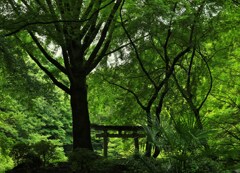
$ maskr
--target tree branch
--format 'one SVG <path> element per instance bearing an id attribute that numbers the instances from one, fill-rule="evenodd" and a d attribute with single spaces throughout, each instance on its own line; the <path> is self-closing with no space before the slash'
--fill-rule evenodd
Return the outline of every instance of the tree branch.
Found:
<path id="1" fill-rule="evenodd" d="M 135 92 L 125 87 L 120 85 L 107 80 L 107 79 L 104 78 L 103 80 L 110 84 L 118 87 L 132 94 L 136 100 L 137 102 L 143 110 L 146 110 L 146 107 L 144 106 Z"/>
<path id="2" fill-rule="evenodd" d="M 62 51 L 62 52 L 65 68 L 66 66 L 66 70 L 68 75 L 67 75 L 69 79 L 70 82 L 73 82 L 73 75 L 70 67 L 70 63 L 69 56 L 67 50 L 64 45 L 62 47 L 61 45 Z"/>
<path id="3" fill-rule="evenodd" d="M 211 70 L 205 57 L 201 52 L 200 50 L 199 53 L 201 57 L 205 63 L 207 67 L 209 73 L 210 79 L 210 86 L 208 91 L 205 97 L 201 103 L 198 108 L 200 110 L 207 99 L 212 89 L 213 84 L 213 80 Z"/>
<path id="4" fill-rule="evenodd" d="M 122 45 L 115 49 L 111 50 L 104 55 L 105 56 L 107 56 L 120 50 L 132 44 L 130 43 L 132 42 L 128 42 L 128 43 Z M 149 34 L 146 34 L 145 36 L 135 39 L 134 42 L 136 42 L 144 38 L 149 36 Z"/>
<path id="5" fill-rule="evenodd" d="M 190 84 L 191 82 L 191 72 L 193 64 L 193 60 L 195 56 L 196 49 L 195 46 L 194 46 L 191 57 L 189 66 L 187 74 L 187 79 L 186 88 L 187 90 L 190 95 L 188 96 L 191 96 L 192 89 Z"/>
<path id="6" fill-rule="evenodd" d="M 155 82 L 151 77 L 145 68 L 139 54 L 136 46 L 130 35 L 127 30 L 124 24 L 123 19 L 122 12 L 123 6 L 125 2 L 125 0 L 123 0 L 123 2 L 120 8 L 120 14 L 121 24 L 124 31 L 132 46 L 135 52 L 136 56 L 137 59 L 142 70 L 145 74 L 149 81 L 152 83 L 155 88 L 157 88 L 157 86 Z"/>
<path id="7" fill-rule="evenodd" d="M 68 94 L 70 94 L 70 89 L 66 86 L 57 80 L 51 72 L 47 70 L 48 69 L 44 67 L 40 62 L 22 43 L 21 39 L 16 36 L 15 37 L 21 44 L 21 45 L 23 48 L 34 62 L 35 62 L 42 71 L 46 73 L 44 74 L 48 74 L 46 75 L 51 79 L 53 83 Z"/>
<path id="8" fill-rule="evenodd" d="M 94 61 L 96 57 L 96 56 L 100 49 L 103 44 L 109 30 L 111 24 L 114 18 L 116 12 L 122 1 L 123 0 L 117 0 L 117 1 L 112 9 L 110 14 L 104 27 L 101 33 L 101 34 L 100 38 L 98 42 L 88 59 L 86 63 L 86 68 L 90 68 L 90 67 Z"/>
<path id="9" fill-rule="evenodd" d="M 43 21 L 28 22 L 25 24 L 21 26 L 15 30 L 3 35 L 5 37 L 7 37 L 15 34 L 19 32 L 23 29 L 29 26 L 36 25 L 45 25 L 57 23 L 82 23 L 87 21 L 91 19 L 94 15 L 94 14 L 110 5 L 110 4 L 114 2 L 114 0 L 112 0 L 112 1 L 100 8 L 96 11 L 93 13 L 92 14 L 89 18 L 85 18 L 81 20 L 63 20 L 65 19 L 59 20 Z"/>
<path id="10" fill-rule="evenodd" d="M 55 21 L 56 19 L 57 21 L 57 17 L 55 11 L 54 13 L 54 8 L 52 4 L 51 0 L 46 0 L 49 10 L 51 14 Z M 53 23 L 57 32 L 61 33 L 62 28 L 61 27 L 59 24 L 60 23 Z M 46 7 L 45 10 L 47 10 Z"/>
<path id="11" fill-rule="evenodd" d="M 84 25 L 80 31 L 79 36 L 79 40 L 83 40 L 81 39 L 85 36 L 86 37 L 94 32 L 96 32 L 97 35 L 99 29 L 101 25 L 100 26 L 96 28 L 95 25 L 96 27 L 97 20 L 99 13 L 99 11 L 95 13 L 94 14 L 91 19 L 92 20 L 90 20 Z M 94 7 L 94 0 L 89 4 L 89 5 L 85 13 L 88 13 L 82 16 L 85 16 L 86 19 L 87 17 L 87 16 L 91 11 L 92 10 L 96 10 L 92 8 Z M 100 1 L 99 0 L 96 8 L 100 8 L 102 2 Z M 82 17 L 83 20 L 85 18 L 83 17 Z M 85 37 L 85 41 L 86 43 L 86 39 Z"/>
<path id="12" fill-rule="evenodd" d="M 32 32 L 29 32 L 29 33 L 31 36 L 33 40 L 37 46 L 38 48 L 49 62 L 51 63 L 62 72 L 67 75 L 68 75 L 66 69 L 57 61 L 50 56 L 42 46 L 36 37 Z"/>
<path id="13" fill-rule="evenodd" d="M 167 38 L 166 36 L 165 42 L 163 46 L 164 53 L 164 57 L 166 64 L 168 64 L 170 60 L 169 61 L 168 53 L 168 49 L 167 49 L 170 38 L 172 34 L 172 30 L 171 27 L 172 29 L 173 16 L 172 14 L 170 20 L 167 33 Z M 177 11 L 176 10 L 176 9 L 178 2 L 176 2 L 175 4 L 174 2 L 173 12 Z"/>
<path id="14" fill-rule="evenodd" d="M 57 80 L 52 73 L 45 68 L 37 59 L 32 53 L 29 52 L 31 51 L 26 50 L 26 51 L 31 58 L 38 66 L 41 70 L 45 72 L 55 85 L 57 86 L 68 94 L 70 94 L 70 89 L 66 86 Z"/>
<path id="15" fill-rule="evenodd" d="M 113 24 L 108 33 L 108 35 L 104 45 L 99 54 L 92 64 L 91 64 L 87 70 L 87 74 L 89 74 L 99 63 L 103 58 L 104 57 L 106 52 L 108 49 L 112 39 L 112 35 L 114 31 L 114 24 Z"/>
<path id="16" fill-rule="evenodd" d="M 168 82 L 166 82 L 164 90 L 161 94 L 158 104 L 156 108 L 156 116 L 159 123 L 160 123 L 160 113 L 161 113 L 164 101 L 164 99 L 169 90 L 168 86 Z"/>

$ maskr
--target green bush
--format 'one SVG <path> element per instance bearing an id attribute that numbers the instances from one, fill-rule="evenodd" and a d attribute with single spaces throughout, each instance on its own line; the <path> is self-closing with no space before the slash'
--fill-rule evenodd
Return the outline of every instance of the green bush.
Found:
<path id="1" fill-rule="evenodd" d="M 1 155 L 0 153 L 0 173 L 5 173 L 7 169 L 8 170 L 9 170 L 13 168 L 14 164 L 12 159 L 8 156 L 6 156 L 2 155 L 1 151 L 0 150 Z"/>
<path id="2" fill-rule="evenodd" d="M 183 153 L 179 152 L 171 153 L 166 153 L 166 156 L 159 159 L 161 163 L 163 172 L 176 173 L 174 172 L 185 173 L 206 173 L 210 172 L 214 173 L 218 173 L 223 171 L 223 164 L 207 156 L 206 152 L 201 152 L 197 150 L 195 150 L 191 152 L 193 153 Z"/>
<path id="3" fill-rule="evenodd" d="M 94 173 L 109 173 L 111 172 L 118 173 L 158 173 L 162 172 L 161 165 L 159 161 L 153 158 L 148 158 L 144 156 L 140 155 L 135 155 L 125 158 L 120 158 L 116 159 L 110 158 L 102 158 L 95 161 L 91 168 L 91 171 Z"/>
<path id="4" fill-rule="evenodd" d="M 69 161 L 71 164 L 71 168 L 72 166 L 73 171 L 79 171 L 84 173 L 85 172 L 89 172 L 91 167 L 92 166 L 94 161 L 95 161 L 100 157 L 97 154 L 92 151 L 85 149 L 77 149 L 70 153 L 69 157 Z"/>
<path id="5" fill-rule="evenodd" d="M 46 141 L 42 140 L 43 141 L 40 141 L 32 145 L 32 148 L 34 152 L 36 155 L 37 156 L 42 160 L 44 166 L 45 166 L 49 163 L 51 159 L 55 159 L 57 157 L 55 153 L 56 149 L 57 146 L 53 145 L 50 141 Z"/>
<path id="6" fill-rule="evenodd" d="M 11 153 L 10 153 L 12 158 L 14 161 L 15 165 L 18 165 L 23 164 L 28 167 L 37 167 L 46 166 L 48 165 L 55 160 L 59 160 L 60 158 L 64 157 L 63 150 L 60 149 L 50 141 L 42 140 L 33 144 L 19 143 L 18 143 L 12 147 Z"/>
<path id="7" fill-rule="evenodd" d="M 161 165 L 159 161 L 153 158 L 146 157 L 138 154 L 134 155 L 132 156 L 134 157 L 129 157 L 126 161 L 126 166 L 128 167 L 129 171 L 129 172 L 136 173 L 152 173 L 152 172 L 156 173 L 160 173 L 162 170 Z"/>
<path id="8" fill-rule="evenodd" d="M 30 159 L 29 158 L 30 155 L 33 155 L 31 148 L 32 147 L 28 144 L 21 142 L 20 142 L 16 144 L 12 147 L 12 149 L 10 153 L 11 156 L 14 161 L 15 165 L 19 165 L 23 163 L 29 162 Z"/>

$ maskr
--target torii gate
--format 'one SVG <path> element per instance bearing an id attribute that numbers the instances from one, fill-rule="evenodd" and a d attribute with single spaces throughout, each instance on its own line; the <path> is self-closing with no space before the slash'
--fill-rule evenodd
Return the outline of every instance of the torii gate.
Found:
<path id="1" fill-rule="evenodd" d="M 139 151 L 139 138 L 143 138 L 147 136 L 143 133 L 138 133 L 144 131 L 142 127 L 140 126 L 123 126 L 107 125 L 103 125 L 91 124 L 91 128 L 93 129 L 102 131 L 102 133 L 96 134 L 96 137 L 101 137 L 103 138 L 104 156 L 105 157 L 107 157 L 108 149 L 108 138 L 112 137 L 117 138 L 134 138 L 134 141 L 135 151 Z M 116 133 L 107 133 L 110 131 L 114 131 Z M 130 133 L 123 133 L 121 132 L 132 132 Z"/>

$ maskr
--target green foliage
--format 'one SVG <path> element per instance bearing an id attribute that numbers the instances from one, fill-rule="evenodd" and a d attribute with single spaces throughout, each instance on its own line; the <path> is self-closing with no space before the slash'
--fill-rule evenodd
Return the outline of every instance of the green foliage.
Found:
<path id="1" fill-rule="evenodd" d="M 15 162 L 16 165 L 26 162 L 27 157 L 29 152 L 30 152 L 30 146 L 24 143 L 17 143 L 19 144 L 15 144 L 12 148 L 11 153 L 10 153 L 12 157 Z"/>
<path id="2" fill-rule="evenodd" d="M 160 158 L 162 158 L 162 166 L 165 171 L 170 172 L 210 172 L 217 172 L 222 169 L 222 165 L 210 158 L 213 156 L 205 154 L 212 150 L 207 143 L 207 141 L 216 130 L 202 130 L 197 127 L 193 116 L 187 116 L 175 117 L 171 116 L 170 118 L 171 124 L 169 124 L 169 119 L 168 121 L 166 116 L 165 119 L 162 118 L 161 124 L 154 122 L 151 127 L 144 126 L 146 132 L 148 136 L 149 141 L 153 144 L 159 147 L 161 151 Z"/>
<path id="3" fill-rule="evenodd" d="M 156 159 L 143 156 L 140 155 L 140 154 L 136 154 L 127 159 L 126 164 L 128 166 L 129 172 L 139 173 L 142 172 L 147 173 L 154 172 L 159 173 L 163 171 L 161 162 L 158 161 L 160 160 L 156 160 Z"/>
<path id="4" fill-rule="evenodd" d="M 23 143 L 23 142 L 15 144 L 12 148 L 10 155 L 11 155 L 15 163 L 15 165 L 25 165 L 27 168 L 36 167 L 46 166 L 55 161 L 62 161 L 64 160 L 64 156 L 63 151 L 59 150 L 57 145 L 55 145 L 50 141 L 42 140 L 40 141 L 35 143 L 29 144 Z"/>
<path id="5" fill-rule="evenodd" d="M 77 149 L 70 153 L 69 157 L 69 161 L 71 165 L 73 171 L 79 171 L 84 173 L 85 172 L 89 172 L 91 168 L 94 163 L 99 157 L 97 154 L 89 150 L 85 149 Z"/>
<path id="6" fill-rule="evenodd" d="M 5 173 L 6 170 L 9 170 L 13 168 L 14 166 L 14 164 L 12 160 L 9 156 L 7 156 L 4 154 L 0 153 L 0 164 L 1 162 L 0 167 L 0 173 Z"/>
<path id="7" fill-rule="evenodd" d="M 130 156 L 126 158 L 118 158 L 120 159 L 112 158 L 103 158 L 98 156 L 97 160 L 94 156 L 93 160 L 89 160 L 90 164 L 89 162 L 87 167 L 86 165 L 87 164 L 82 162 L 82 165 L 78 164 L 79 165 L 76 164 L 75 170 L 77 170 L 81 172 L 85 172 L 102 173 L 108 173 L 113 172 L 120 173 L 124 172 L 127 173 L 150 173 L 154 171 L 155 173 L 161 172 L 159 162 L 151 158 L 147 158 L 140 156 L 133 156 L 135 157 Z M 88 155 L 90 159 L 91 158 L 93 157 Z M 88 160 L 88 159 L 85 158 L 85 160 Z M 88 154 L 90 154 L 89 151 Z M 82 159 L 83 158 L 79 159 L 82 160 Z"/>
<path id="8" fill-rule="evenodd" d="M 189 155 L 176 155 L 172 156 L 169 158 L 165 158 L 161 159 L 162 170 L 166 171 L 164 172 L 176 173 L 174 172 L 191 173 L 206 173 L 211 172 L 216 173 L 224 171 L 224 165 L 221 163 L 217 161 L 215 161 L 210 158 L 208 158 L 205 154 L 201 154 L 197 153 L 199 154 Z"/>
<path id="9" fill-rule="evenodd" d="M 103 59 L 99 66 L 88 76 L 88 94 L 90 118 L 92 123 L 103 124 L 131 125 L 144 124 L 149 141 L 161 148 L 161 152 L 157 160 L 140 156 L 132 157 L 125 159 L 100 159 L 96 154 L 84 150 L 74 151 L 69 158 L 72 165 L 73 170 L 81 171 L 97 170 L 101 173 L 119 169 L 124 172 L 217 172 L 224 171 L 222 163 L 230 171 L 238 168 L 240 145 L 240 132 L 239 61 L 240 51 L 239 37 L 239 4 L 235 1 L 219 1 L 153 0 L 143 1 L 127 0 L 123 6 L 123 22 L 136 47 L 135 51 L 122 28 L 121 19 L 115 18 L 115 31 L 108 51 L 117 50 L 112 54 Z M 83 1 L 81 15 L 74 15 L 79 11 L 68 12 L 67 2 L 72 7 L 77 7 L 73 1 L 63 1 L 63 7 L 59 8 L 59 4 L 52 1 L 11 1 L 1 0 L 0 5 L 0 22 L 0 128 L 0 173 L 14 165 L 9 155 L 11 154 L 16 164 L 26 163 L 30 165 L 48 165 L 65 159 L 63 151 L 59 146 L 71 143 L 71 119 L 69 107 L 69 98 L 50 83 L 48 78 L 29 57 L 25 50 L 29 51 L 35 55 L 38 59 L 60 82 L 69 87 L 69 79 L 47 60 L 27 32 L 32 31 L 48 54 L 61 65 L 65 64 L 59 48 L 69 39 L 82 37 L 79 43 L 84 44 L 96 26 L 90 22 L 49 22 L 53 20 L 77 20 L 82 17 L 88 19 L 94 12 L 84 16 L 87 6 L 92 2 L 94 11 L 98 8 L 97 1 Z M 159 120 L 153 123 L 151 128 L 145 125 L 147 116 L 145 112 L 136 100 L 136 96 L 143 105 L 147 105 L 157 88 L 153 83 L 160 83 L 165 80 L 167 68 L 174 63 L 174 58 L 189 45 L 191 50 L 177 61 L 173 74 L 175 78 L 170 77 L 168 81 L 168 92 L 164 98 Z M 125 157 L 135 152 L 131 140 L 110 139 L 109 148 L 109 155 L 116 157 Z M 83 61 L 87 61 L 98 40 L 99 31 L 97 35 L 82 54 Z M 152 104 L 150 110 L 153 118 L 161 96 L 164 91 L 160 90 Z M 100 10 L 97 20 L 98 24 L 106 19 L 111 8 L 105 8 Z M 199 116 L 203 126 L 203 130 L 197 127 L 193 109 L 199 110 Z M 210 73 L 213 79 L 212 90 L 203 107 L 198 108 L 208 91 L 211 84 Z M 136 57 L 137 50 L 141 62 L 152 80 L 147 76 Z M 13 31 L 18 32 L 13 36 L 5 37 L 4 35 Z M 85 27 L 88 34 L 77 32 Z M 62 14 L 60 8 L 67 8 L 66 13 Z M 62 48 L 75 47 L 72 43 Z M 49 10 L 42 10 L 52 5 L 53 9 Z M 16 5 L 16 10 L 12 8 L 10 2 Z M 23 26 L 32 22 L 38 24 Z M 94 140 L 100 146 L 102 141 Z M 190 36 L 194 40 L 189 44 Z M 86 29 L 88 25 L 91 25 L 91 29 Z M 109 1 L 103 1 L 102 6 Z M 124 48 L 117 48 L 127 44 Z M 65 51 L 70 55 L 72 51 Z M 16 11 L 19 6 L 19 15 Z M 62 32 L 62 27 L 67 30 Z M 63 33 L 68 33 L 65 38 Z"/>
<path id="10" fill-rule="evenodd" d="M 42 141 L 44 140 L 41 141 L 37 143 L 32 146 L 34 151 L 35 151 L 36 155 L 40 157 L 40 158 L 43 162 L 43 165 L 45 165 L 49 163 L 51 159 L 55 159 L 56 157 L 55 153 L 56 151 L 56 147 L 58 146 L 54 146 L 50 141 Z"/>

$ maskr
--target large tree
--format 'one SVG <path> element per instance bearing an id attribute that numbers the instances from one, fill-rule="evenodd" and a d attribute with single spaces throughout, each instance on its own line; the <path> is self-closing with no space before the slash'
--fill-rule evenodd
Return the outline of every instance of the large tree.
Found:
<path id="1" fill-rule="evenodd" d="M 47 74 L 54 84 L 70 95 L 70 99 L 72 111 L 73 141 L 73 148 L 86 148 L 92 150 L 92 146 L 90 132 L 90 125 L 87 95 L 87 77 L 91 72 L 105 56 L 109 47 L 116 22 L 115 18 L 122 0 L 91 0 L 87 1 L 79 0 L 39 0 L 31 1 L 21 0 L 19 1 L 9 0 L 7 1 L 2 1 L 0 5 L 2 12 L 0 16 L 2 23 L 1 30 L 1 34 L 6 39 L 14 39 L 37 65 L 42 70 Z M 61 51 L 61 56 L 56 53 Z"/>

